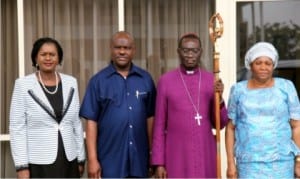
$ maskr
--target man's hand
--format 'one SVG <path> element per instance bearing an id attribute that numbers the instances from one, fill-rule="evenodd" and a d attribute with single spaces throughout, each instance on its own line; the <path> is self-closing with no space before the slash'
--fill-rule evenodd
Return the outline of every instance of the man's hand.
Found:
<path id="1" fill-rule="evenodd" d="M 166 167 L 160 166 L 159 165 L 156 169 L 155 173 L 155 177 L 158 178 L 166 179 L 167 177 L 167 172 L 165 168 Z"/>
<path id="2" fill-rule="evenodd" d="M 96 160 L 92 160 L 88 161 L 88 177 L 90 178 L 94 178 L 98 179 L 101 178 L 101 167 L 97 159 Z"/>
<path id="3" fill-rule="evenodd" d="M 219 93 L 221 98 L 223 93 L 224 87 L 224 85 L 221 79 L 217 80 L 219 81 L 215 81 L 214 85 L 215 91 Z"/>

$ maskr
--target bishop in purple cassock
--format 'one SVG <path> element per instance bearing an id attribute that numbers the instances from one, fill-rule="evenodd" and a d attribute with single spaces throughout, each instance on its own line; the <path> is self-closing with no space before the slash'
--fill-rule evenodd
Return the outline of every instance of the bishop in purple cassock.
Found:
<path id="1" fill-rule="evenodd" d="M 215 89 L 220 91 L 221 95 L 223 91 L 223 85 L 221 81 L 214 83 L 214 77 L 212 73 L 200 68 L 199 67 L 201 52 L 201 42 L 198 36 L 194 34 L 186 34 L 180 39 L 178 47 L 178 52 L 181 62 L 181 66 L 161 76 L 158 83 L 157 88 L 156 109 L 155 114 L 153 134 L 152 151 L 151 161 L 152 165 L 156 166 L 156 177 L 181 178 L 216 178 L 216 159 L 217 153 L 216 144 L 216 140 L 213 134 L 212 130 L 215 126 L 214 111 L 214 93 Z M 220 109 L 221 129 L 227 124 L 227 111 L 223 102 L 220 105 Z"/>

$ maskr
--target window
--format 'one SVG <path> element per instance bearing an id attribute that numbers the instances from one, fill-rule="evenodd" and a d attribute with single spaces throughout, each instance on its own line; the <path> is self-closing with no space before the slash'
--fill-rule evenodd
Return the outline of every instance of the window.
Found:
<path id="1" fill-rule="evenodd" d="M 258 2 L 237 2 L 237 37 L 238 41 L 237 46 L 237 73 L 238 81 L 246 78 L 249 74 L 244 67 L 244 57 L 247 50 L 251 46 L 256 42 L 261 41 L 266 41 L 272 43 L 278 51 L 279 55 L 279 61 L 277 69 L 274 71 L 274 75 L 277 76 L 289 79 L 295 84 L 299 97 L 300 91 L 300 21 L 298 17 L 300 13 L 298 10 L 300 7 L 300 1 L 292 0 L 294 1 Z"/>

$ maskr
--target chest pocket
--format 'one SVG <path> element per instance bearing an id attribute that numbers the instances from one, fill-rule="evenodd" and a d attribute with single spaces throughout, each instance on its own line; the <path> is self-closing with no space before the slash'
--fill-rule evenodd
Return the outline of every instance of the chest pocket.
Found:
<path id="1" fill-rule="evenodd" d="M 122 95 L 122 94 L 124 90 L 117 88 L 109 88 L 105 90 L 100 97 L 100 101 L 102 108 L 105 108 L 111 105 L 115 106 L 119 106 L 121 105 Z"/>
<path id="2" fill-rule="evenodd" d="M 136 98 L 139 100 L 144 100 L 148 97 L 148 93 L 150 92 L 148 92 L 144 90 L 145 91 L 142 90 L 138 91 L 140 90 L 136 90 L 135 93 Z"/>

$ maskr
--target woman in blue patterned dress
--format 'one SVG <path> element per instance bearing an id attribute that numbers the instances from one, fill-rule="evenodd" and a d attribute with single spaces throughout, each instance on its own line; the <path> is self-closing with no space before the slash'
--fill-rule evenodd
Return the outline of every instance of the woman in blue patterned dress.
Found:
<path id="1" fill-rule="evenodd" d="M 277 67 L 278 55 L 277 51 L 272 44 L 265 42 L 258 42 L 248 50 L 245 57 L 245 65 L 248 70 L 251 70 L 252 75 L 249 80 L 239 82 L 231 87 L 228 105 L 228 114 L 230 121 L 226 128 L 226 142 L 227 162 L 228 166 L 227 171 L 227 178 L 294 178 L 294 174 L 300 177 L 300 106 L 299 101 L 295 87 L 291 81 L 281 78 L 273 77 L 273 70 Z"/>

